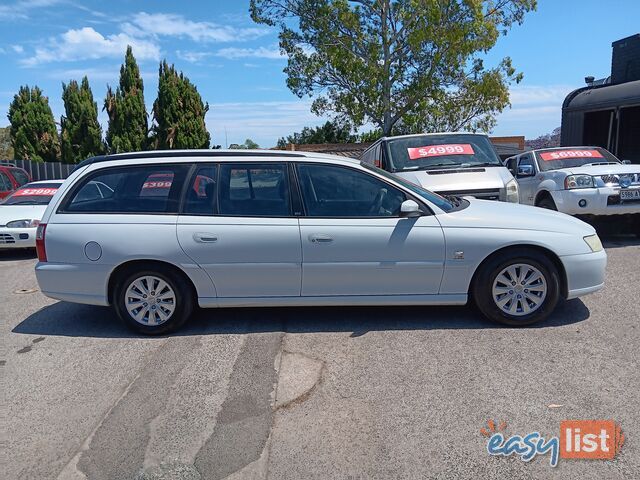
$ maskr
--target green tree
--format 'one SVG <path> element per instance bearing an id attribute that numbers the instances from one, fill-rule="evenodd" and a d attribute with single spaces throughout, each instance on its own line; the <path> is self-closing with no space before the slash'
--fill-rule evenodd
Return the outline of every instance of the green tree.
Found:
<path id="1" fill-rule="evenodd" d="M 446 130 L 464 128 L 471 130 L 489 130 L 495 123 L 495 115 L 509 105 L 508 87 L 511 82 L 520 82 L 522 75 L 516 72 L 509 57 L 504 58 L 493 68 L 486 69 L 481 57 L 493 47 L 501 34 L 505 34 L 514 23 L 522 23 L 525 14 L 536 8 L 536 0 L 250 0 L 250 11 L 254 21 L 280 28 L 280 47 L 288 55 L 287 86 L 298 96 L 316 96 L 311 109 L 317 115 L 331 112 L 359 127 L 369 122 L 387 136 L 400 124 L 403 131 Z"/>
<path id="2" fill-rule="evenodd" d="M 11 140 L 10 127 L 4 127 L 0 129 L 0 160 L 10 160 L 14 159 L 14 152 Z"/>
<path id="3" fill-rule="evenodd" d="M 47 99 L 37 86 L 30 88 L 24 85 L 15 96 L 9 108 L 8 118 L 11 124 L 10 133 L 16 159 L 24 159 L 42 162 L 47 161 L 58 161 L 60 151 L 58 133 L 52 112 Z"/>
<path id="4" fill-rule="evenodd" d="M 155 124 L 153 128 L 154 146 L 159 149 L 196 149 L 209 148 L 210 142 L 210 136 L 206 128 L 205 115 L 209 108 L 208 103 L 204 104 L 201 97 L 196 88 L 182 72 L 178 73 L 173 65 L 169 66 L 165 60 L 160 64 L 159 75 L 158 96 L 153 105 L 153 112 Z"/>
<path id="5" fill-rule="evenodd" d="M 228 149 L 259 149 L 260 147 L 257 143 L 252 140 L 248 138 L 243 144 L 231 144 Z"/>
<path id="6" fill-rule="evenodd" d="M 129 152 L 145 150 L 148 144 L 148 118 L 144 98 L 144 88 L 138 65 L 132 52 L 132 48 L 128 46 L 126 51 L 124 64 L 120 67 L 120 76 L 119 85 L 114 93 L 110 85 L 108 87 L 103 109 L 107 111 L 109 119 L 108 128 L 106 134 L 106 141 L 108 148 L 111 153 Z"/>
<path id="7" fill-rule="evenodd" d="M 281 137 L 276 144 L 280 148 L 284 148 L 289 144 L 313 144 L 336 143 L 352 143 L 357 141 L 357 136 L 352 133 L 352 127 L 347 123 L 336 121 L 328 121 L 324 124 L 317 127 L 304 127 L 301 132 L 296 132 L 286 137 Z"/>
<path id="8" fill-rule="evenodd" d="M 65 109 L 65 115 L 61 117 L 61 160 L 66 163 L 77 163 L 89 157 L 104 153 L 104 145 L 102 139 L 102 130 L 97 118 L 97 104 L 94 100 L 86 75 L 79 86 L 77 81 L 71 80 L 68 85 L 62 84 L 62 97 Z"/>

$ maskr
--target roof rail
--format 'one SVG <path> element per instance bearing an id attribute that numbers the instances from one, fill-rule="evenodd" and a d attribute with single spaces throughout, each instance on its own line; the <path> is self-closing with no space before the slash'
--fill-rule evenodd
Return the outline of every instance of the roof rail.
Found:
<path id="1" fill-rule="evenodd" d="M 192 157 L 306 157 L 306 154 L 287 151 L 268 151 L 236 150 L 193 150 L 155 151 L 145 151 L 117 154 L 103 155 L 91 157 L 79 163 L 74 170 L 91 164 L 114 160 L 122 160 L 153 158 Z"/>

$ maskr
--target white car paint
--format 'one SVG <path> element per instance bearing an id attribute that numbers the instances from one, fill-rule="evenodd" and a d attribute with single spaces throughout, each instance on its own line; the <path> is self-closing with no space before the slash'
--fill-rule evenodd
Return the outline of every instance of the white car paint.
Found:
<path id="1" fill-rule="evenodd" d="M 384 137 L 375 142 L 362 154 L 362 160 L 368 164 L 380 166 L 393 174 L 417 184 L 433 192 L 443 195 L 469 195 L 478 198 L 518 203 L 518 185 L 510 171 L 503 166 L 487 135 L 464 132 L 448 132 L 444 133 L 429 133 Z M 414 170 L 401 170 L 394 168 L 393 148 L 389 146 L 406 140 L 413 145 L 423 145 L 427 148 L 443 144 L 458 144 L 477 141 L 477 146 L 485 147 L 485 151 L 480 152 L 476 151 L 472 156 L 460 155 L 458 164 Z M 479 158 L 496 163 L 492 165 L 477 165 Z M 432 161 L 437 162 L 439 157 L 434 156 Z"/>
<path id="2" fill-rule="evenodd" d="M 592 252 L 583 237 L 596 235 L 592 226 L 559 213 L 513 204 L 470 199 L 468 208 L 447 213 L 426 197 L 420 197 L 397 179 L 371 170 L 352 160 L 339 157 L 298 152 L 240 156 L 234 151 L 195 152 L 175 151 L 148 158 L 133 158 L 115 155 L 98 162 L 79 167 L 57 192 L 43 216 L 47 261 L 36 264 L 36 274 L 42 292 L 52 298 L 74 302 L 101 305 L 110 305 L 109 279 L 115 269 L 131 260 L 155 260 L 170 263 L 183 271 L 194 285 L 199 305 L 205 307 L 307 305 L 434 305 L 467 303 L 472 276 L 484 259 L 502 248 L 517 245 L 529 245 L 541 248 L 557 258 L 566 271 L 566 296 L 570 298 L 597 290 L 603 287 L 606 256 L 604 250 Z M 77 183 L 93 172 L 114 166 L 157 165 L 176 163 L 300 162 L 347 167 L 375 177 L 423 202 L 433 213 L 417 217 L 321 218 L 294 216 L 282 218 L 143 214 L 58 213 L 62 200 Z M 99 255 L 95 255 L 95 243 L 99 244 Z"/>
<path id="3" fill-rule="evenodd" d="M 640 214 L 640 201 L 613 203 L 609 202 L 610 197 L 619 199 L 621 190 L 640 191 L 640 166 L 623 164 L 587 165 L 543 171 L 540 168 L 540 160 L 537 155 L 541 150 L 537 150 L 517 156 L 515 161 L 520 162 L 523 156 L 535 154 L 533 161 L 535 176 L 516 176 L 520 189 L 520 200 L 522 204 L 536 205 L 543 195 L 550 194 L 558 211 L 571 215 L 595 215 L 599 216 L 631 214 Z M 565 189 L 565 179 L 571 175 L 588 175 L 594 178 L 594 187 L 570 189 Z M 630 178 L 630 184 L 622 189 L 618 181 L 621 176 Z M 562 149 L 592 149 L 596 147 L 562 147 Z M 581 201 L 587 201 L 584 206 L 579 205 Z"/>
<path id="4" fill-rule="evenodd" d="M 0 249 L 25 248 L 35 248 L 35 241 L 36 227 L 20 228 L 13 228 L 7 227 L 7 224 L 19 220 L 40 220 L 45 212 L 47 205 L 7 205 L 0 203 Z M 17 190 L 28 188 L 38 188 L 38 185 L 58 183 L 60 184 L 63 182 L 49 181 L 41 181 L 39 182 L 32 182 L 22 186 Z"/>

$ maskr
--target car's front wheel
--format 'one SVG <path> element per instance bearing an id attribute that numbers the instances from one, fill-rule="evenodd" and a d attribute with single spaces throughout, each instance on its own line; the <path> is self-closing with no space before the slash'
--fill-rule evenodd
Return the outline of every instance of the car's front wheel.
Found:
<path id="1" fill-rule="evenodd" d="M 155 268 L 142 270 L 123 275 L 117 285 L 113 301 L 113 305 L 119 317 L 130 328 L 140 333 L 151 335 L 165 334 L 175 330 L 184 324 L 191 314 L 193 307 L 193 296 L 185 281 L 181 278 L 177 278 L 170 269 Z"/>
<path id="2" fill-rule="evenodd" d="M 511 326 L 525 326 L 541 321 L 551 314 L 559 301 L 561 285 L 558 270 L 552 261 L 542 253 L 532 250 L 518 250 L 507 253 L 508 259 L 501 255 L 488 260 L 480 269 L 474 280 L 472 294 L 477 307 L 486 317 L 497 322 Z"/>

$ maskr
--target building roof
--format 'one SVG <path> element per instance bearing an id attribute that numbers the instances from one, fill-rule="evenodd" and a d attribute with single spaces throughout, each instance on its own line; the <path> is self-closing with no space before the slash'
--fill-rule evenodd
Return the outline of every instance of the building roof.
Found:
<path id="1" fill-rule="evenodd" d="M 633 81 L 614 85 L 609 84 L 592 87 L 584 87 L 571 92 L 566 98 L 563 104 L 563 110 L 571 110 L 594 109 L 594 107 L 612 107 L 636 104 L 640 104 L 640 80 Z"/>

